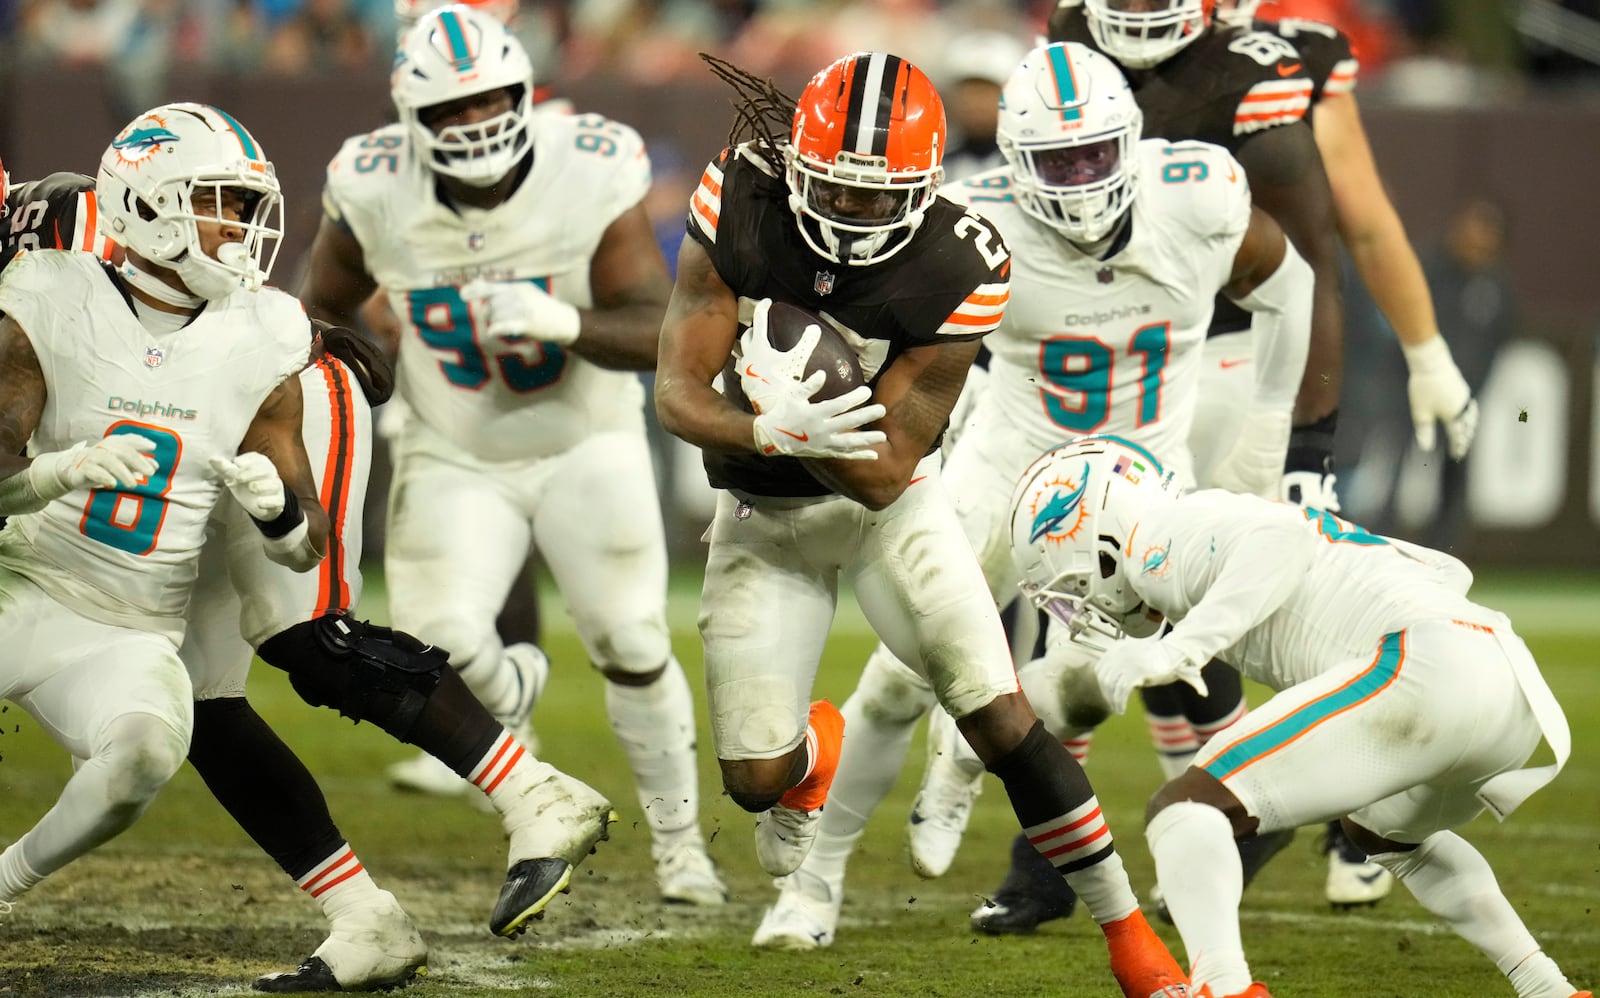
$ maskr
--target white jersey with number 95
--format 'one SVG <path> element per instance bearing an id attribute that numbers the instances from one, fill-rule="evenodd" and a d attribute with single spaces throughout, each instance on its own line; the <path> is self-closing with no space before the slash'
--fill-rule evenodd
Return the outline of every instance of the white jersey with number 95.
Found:
<path id="1" fill-rule="evenodd" d="M 543 112 L 535 116 L 531 170 L 507 202 L 487 211 L 442 202 L 434 177 L 400 125 L 348 140 L 328 168 L 323 207 L 329 218 L 346 226 L 361 245 L 369 272 L 386 293 L 403 329 L 399 363 L 399 392 L 417 418 L 445 439 L 484 460 L 506 461 L 557 455 L 598 431 L 643 428 L 643 391 L 635 374 L 603 369 L 552 343 L 506 344 L 487 338 L 480 317 L 464 302 L 458 288 L 475 278 L 529 281 L 578 308 L 591 307 L 590 262 L 608 225 L 640 202 L 650 186 L 650 164 L 635 130 L 592 113 L 575 117 Z"/>

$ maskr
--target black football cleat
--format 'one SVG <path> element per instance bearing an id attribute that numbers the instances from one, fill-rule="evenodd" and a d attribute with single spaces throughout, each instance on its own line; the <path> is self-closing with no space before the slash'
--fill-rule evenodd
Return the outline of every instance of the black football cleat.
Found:
<path id="1" fill-rule="evenodd" d="M 1022 832 L 1012 841 L 1010 869 L 994 896 L 972 912 L 970 918 L 972 930 L 990 935 L 1031 934 L 1044 922 L 1070 917 L 1077 905 L 1077 896 L 1049 861 L 1042 857 Z"/>
<path id="2" fill-rule="evenodd" d="M 542 919 L 546 907 L 558 893 L 569 893 L 573 867 L 563 859 L 547 857 L 519 861 L 508 873 L 490 920 L 490 930 L 498 936 L 513 937 L 525 932 L 530 920 Z"/>
<path id="3" fill-rule="evenodd" d="M 256 992 L 293 994 L 310 993 L 342 993 L 348 990 L 340 985 L 329 966 L 318 956 L 313 955 L 292 971 L 267 975 L 255 980 L 252 986 Z M 374 982 L 350 990 L 386 992 L 402 988 L 415 977 L 428 973 L 425 965 L 406 969 L 400 977 L 380 983 Z"/>

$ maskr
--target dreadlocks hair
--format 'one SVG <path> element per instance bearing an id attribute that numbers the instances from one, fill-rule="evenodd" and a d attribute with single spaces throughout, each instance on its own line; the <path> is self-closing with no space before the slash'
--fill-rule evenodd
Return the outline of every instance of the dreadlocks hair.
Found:
<path id="1" fill-rule="evenodd" d="M 703 52 L 698 54 L 719 79 L 733 87 L 737 99 L 734 105 L 736 116 L 727 141 L 731 148 L 748 138 L 755 140 L 759 153 L 780 177 L 787 168 L 779 148 L 784 141 L 777 136 L 786 136 L 791 129 L 798 102 L 779 88 L 772 80 L 760 77 L 721 58 Z"/>

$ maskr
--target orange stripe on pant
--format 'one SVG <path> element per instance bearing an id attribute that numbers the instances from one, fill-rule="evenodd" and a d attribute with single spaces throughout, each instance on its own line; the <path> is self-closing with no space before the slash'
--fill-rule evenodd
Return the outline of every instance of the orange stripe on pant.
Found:
<path id="1" fill-rule="evenodd" d="M 316 616 L 349 609 L 350 593 L 345 577 L 345 558 L 341 539 L 346 525 L 353 465 L 357 448 L 353 392 L 354 388 L 348 370 L 336 360 L 325 356 L 314 362 L 322 374 L 328 390 L 330 436 L 319 498 L 329 517 L 330 525 L 328 553 L 319 567 L 319 588 L 315 612 Z"/>

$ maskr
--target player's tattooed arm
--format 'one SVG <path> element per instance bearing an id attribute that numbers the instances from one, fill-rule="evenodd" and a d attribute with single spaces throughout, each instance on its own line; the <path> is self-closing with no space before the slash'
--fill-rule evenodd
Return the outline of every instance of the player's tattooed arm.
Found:
<path id="1" fill-rule="evenodd" d="M 355 327 L 359 320 L 361 307 L 378 287 L 367 268 L 362 246 L 348 230 L 325 215 L 320 224 L 312 246 L 305 279 L 298 294 L 310 317 L 338 325 Z M 371 330 L 381 337 L 385 349 L 392 358 L 398 350 L 398 325 Z"/>
<path id="2" fill-rule="evenodd" d="M 280 478 L 294 495 L 306 519 L 308 540 L 317 552 L 325 552 L 330 527 L 327 513 L 320 504 L 319 491 L 301 435 L 304 403 L 299 376 L 289 376 L 274 389 L 261 404 L 240 445 L 239 453 L 259 452 L 271 461 Z"/>
<path id="3" fill-rule="evenodd" d="M 570 349 L 602 367 L 626 370 L 654 370 L 658 359 L 658 342 L 667 305 L 673 291 L 672 280 L 650 222 L 641 205 L 637 205 L 613 221 L 604 234 L 591 261 L 590 276 L 594 309 L 580 310 L 581 333 Z"/>
<path id="4" fill-rule="evenodd" d="M 877 510 L 896 500 L 906 490 L 915 471 L 943 430 L 982 344 L 979 339 L 913 347 L 897 355 L 882 373 L 874 387 L 874 400 L 887 408 L 885 417 L 867 428 L 882 430 L 889 439 L 878 447 L 878 461 L 806 459 L 806 465 L 819 480 L 841 494 Z"/>
<path id="5" fill-rule="evenodd" d="M 47 397 L 47 388 L 43 373 L 31 342 L 19 324 L 8 315 L 0 314 L 0 479 L 10 478 L 28 467 L 30 459 L 21 455 L 24 447 L 38 425 Z"/>
<path id="6" fill-rule="evenodd" d="M 1248 175 L 1254 201 L 1271 215 L 1312 268 L 1315 276 L 1311 347 L 1295 408 L 1294 425 L 1307 426 L 1337 409 L 1342 371 L 1343 333 L 1343 309 L 1338 260 L 1333 194 L 1310 125 L 1303 122 L 1264 130 L 1246 141 L 1235 154 Z"/>
<path id="7" fill-rule="evenodd" d="M 754 416 L 737 408 L 711 386 L 730 356 L 739 331 L 738 299 L 717 272 L 703 246 L 687 237 L 680 246 L 677 277 L 660 332 L 655 389 L 656 413 L 665 430 L 704 450 L 724 452 L 754 452 Z"/>

